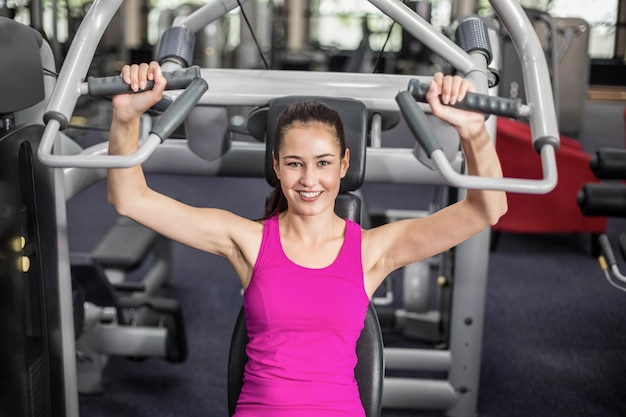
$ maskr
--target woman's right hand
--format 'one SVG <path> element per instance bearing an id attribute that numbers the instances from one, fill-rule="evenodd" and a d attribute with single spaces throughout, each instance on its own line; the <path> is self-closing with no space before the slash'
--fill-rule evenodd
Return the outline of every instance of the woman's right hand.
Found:
<path id="1" fill-rule="evenodd" d="M 484 115 L 477 112 L 458 109 L 451 106 L 463 100 L 468 92 L 475 92 L 475 88 L 468 79 L 461 78 L 460 76 L 445 76 L 440 72 L 434 74 L 427 96 L 427 99 L 431 107 L 432 114 L 454 127 L 457 131 L 462 139 L 473 137 L 484 130 Z"/>
<path id="2" fill-rule="evenodd" d="M 121 75 L 125 82 L 129 84 L 135 93 L 117 95 L 113 97 L 113 117 L 115 121 L 127 123 L 138 120 L 143 113 L 160 101 L 167 82 L 161 71 L 160 65 L 157 62 L 153 61 L 148 64 L 146 63 L 129 65 L 125 65 L 121 71 Z M 150 90 L 138 92 L 145 89 L 149 80 L 154 82 L 154 87 Z"/>

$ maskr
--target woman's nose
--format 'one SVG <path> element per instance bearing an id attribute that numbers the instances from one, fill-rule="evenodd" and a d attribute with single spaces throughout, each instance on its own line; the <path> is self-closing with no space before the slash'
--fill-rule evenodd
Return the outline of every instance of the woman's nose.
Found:
<path id="1" fill-rule="evenodd" d="M 305 168 L 302 173 L 302 175 L 300 179 L 300 184 L 306 187 L 309 187 L 314 186 L 317 180 L 317 177 L 315 173 L 315 170 L 311 168 Z"/>

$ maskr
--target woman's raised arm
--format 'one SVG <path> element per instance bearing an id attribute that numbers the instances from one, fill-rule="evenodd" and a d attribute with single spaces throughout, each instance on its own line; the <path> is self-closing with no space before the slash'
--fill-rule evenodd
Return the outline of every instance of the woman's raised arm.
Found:
<path id="1" fill-rule="evenodd" d="M 387 275 L 394 270 L 442 252 L 460 243 L 488 227 L 494 225 L 507 209 L 506 193 L 501 191 L 468 190 L 465 198 L 424 218 L 404 220 L 390 223 L 364 232 L 363 255 L 368 290 L 377 288 Z M 433 115 L 453 126 L 458 132 L 465 156 L 468 174 L 501 178 L 502 172 L 494 144 L 486 129 L 483 114 L 455 108 L 447 105 L 463 100 L 467 92 L 474 90 L 470 82 L 457 76 L 446 76 L 438 72 L 433 78 L 427 96 Z"/>
<path id="2" fill-rule="evenodd" d="M 141 165 L 129 168 L 108 169 L 108 200 L 120 214 L 127 216 L 171 239 L 192 247 L 225 257 L 231 262 L 244 282 L 249 275 L 260 245 L 262 226 L 257 223 L 220 209 L 192 207 L 155 191 L 148 186 Z M 109 154 L 124 155 L 134 152 L 138 147 L 140 120 L 141 115 L 161 99 L 166 83 L 157 62 L 146 64 L 125 66 L 122 71 L 123 78 L 131 87 L 135 94 L 116 95 L 113 99 L 113 115 L 109 140 Z M 143 91 L 148 80 L 154 80 L 154 89 Z"/>

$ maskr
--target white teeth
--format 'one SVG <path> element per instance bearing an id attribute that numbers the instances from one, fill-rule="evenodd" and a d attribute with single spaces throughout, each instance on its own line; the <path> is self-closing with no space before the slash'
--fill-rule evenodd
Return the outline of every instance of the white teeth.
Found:
<path id="1" fill-rule="evenodd" d="M 320 192 L 300 192 L 301 195 L 306 198 L 314 198 L 320 195 L 322 193 Z"/>

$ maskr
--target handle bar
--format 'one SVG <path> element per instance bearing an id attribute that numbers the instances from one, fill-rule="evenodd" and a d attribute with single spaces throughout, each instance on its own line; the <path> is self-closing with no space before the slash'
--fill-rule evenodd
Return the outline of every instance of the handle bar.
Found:
<path id="1" fill-rule="evenodd" d="M 521 99 L 513 99 L 498 97 L 472 92 L 468 92 L 463 100 L 451 106 L 462 109 L 478 111 L 482 113 L 516 119 L 522 117 L 528 116 L 530 112 L 529 106 L 523 105 Z M 411 79 L 408 86 L 408 90 L 416 101 L 426 103 L 426 95 L 429 89 L 429 84 L 421 82 L 417 79 Z"/>
<path id="2" fill-rule="evenodd" d="M 546 184 L 539 183 L 539 188 L 547 190 L 553 188 L 556 182 L 556 173 L 554 169 L 554 147 L 558 146 L 558 129 L 549 76 L 543 50 L 536 36 L 532 36 L 532 26 L 521 6 L 515 0 L 488 0 L 511 36 L 521 61 L 529 107 L 528 118 L 535 148 L 542 156 Z M 54 139 L 59 127 L 65 128 L 79 92 L 79 83 L 75 80 L 84 79 L 98 43 L 114 14 L 122 4 L 123 0 L 95 0 L 83 19 L 66 56 L 67 65 L 63 66 L 48 106 L 51 113 L 42 142 L 45 146 L 39 152 L 44 163 L 53 166 L 74 166 L 69 162 L 60 162 L 59 156 L 51 155 Z M 412 10 L 396 0 L 368 0 L 422 42 L 431 50 L 436 52 L 460 72 L 482 82 L 485 78 L 484 57 L 477 59 L 474 55 L 464 51 L 440 32 L 435 30 Z M 231 0 L 214 0 L 207 3 L 203 10 L 217 10 L 217 4 L 225 3 L 224 12 L 235 6 Z M 186 25 L 192 32 L 200 27 L 199 19 L 195 24 Z M 204 12 L 193 16 L 203 19 Z M 440 172 L 445 170 L 445 165 L 441 164 Z M 523 192 L 545 192 L 536 190 Z"/>
<path id="3" fill-rule="evenodd" d="M 125 168 L 141 164 L 146 161 L 159 144 L 163 142 L 185 119 L 196 105 L 202 96 L 208 89 L 208 84 L 200 75 L 200 69 L 196 67 L 191 67 L 187 69 L 164 74 L 169 83 L 166 89 L 185 89 L 161 116 L 150 132 L 147 138 L 140 142 L 140 147 L 131 155 L 88 155 L 80 153 L 75 155 L 54 155 L 53 150 L 56 137 L 62 123 L 51 115 L 46 121 L 46 125 L 38 151 L 38 157 L 43 164 L 53 167 L 104 168 Z M 119 75 L 114 77 L 92 78 L 80 86 L 81 93 L 96 95 L 124 94 L 132 91 Z M 147 89 L 153 87 L 153 82 L 149 82 Z"/>
<path id="4" fill-rule="evenodd" d="M 109 77 L 88 77 L 86 84 L 86 92 L 85 85 L 81 85 L 81 94 L 88 94 L 92 97 L 114 95 L 118 94 L 135 93 L 121 76 L 111 76 Z M 185 89 L 196 79 L 201 77 L 201 71 L 199 66 L 194 66 L 181 70 L 166 72 L 162 72 L 167 81 L 166 90 L 172 90 Z M 154 81 L 148 80 L 146 90 L 153 89 Z"/>
<path id="5" fill-rule="evenodd" d="M 488 189 L 533 194 L 544 194 L 550 192 L 557 184 L 557 173 L 554 141 L 547 140 L 541 141 L 539 149 L 541 154 L 544 179 L 540 180 L 509 178 L 493 178 L 458 174 L 453 168 L 445 155 L 442 146 L 438 140 L 426 116 L 415 100 L 411 91 L 406 90 L 397 94 L 396 99 L 403 117 L 416 140 L 433 162 L 445 180 L 451 185 L 459 188 L 476 189 Z M 468 101 L 465 106 L 470 106 L 469 110 L 479 110 L 472 107 Z"/>

